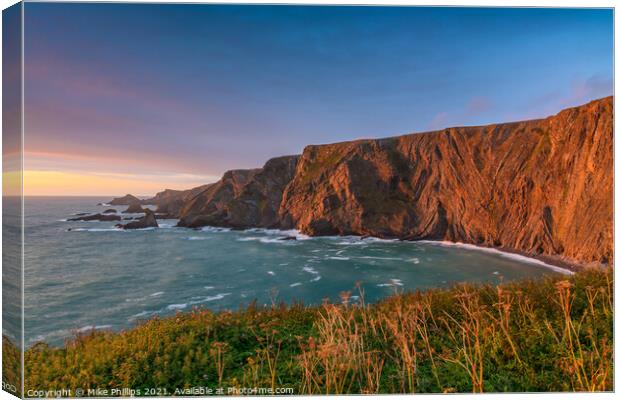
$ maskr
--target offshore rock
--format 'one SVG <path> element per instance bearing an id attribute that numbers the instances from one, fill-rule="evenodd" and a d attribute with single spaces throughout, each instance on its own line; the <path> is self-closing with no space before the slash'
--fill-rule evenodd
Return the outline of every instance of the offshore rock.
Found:
<path id="1" fill-rule="evenodd" d="M 156 220 L 154 212 L 147 208 L 148 209 L 144 209 L 145 215 L 136 221 L 131 222 L 124 225 L 120 224 L 116 226 L 124 229 L 137 229 L 152 228 L 150 227 L 157 228 L 158 224 Z"/>
<path id="2" fill-rule="evenodd" d="M 141 200 L 138 198 L 130 194 L 118 198 L 114 198 L 109 204 L 118 206 L 119 205 L 125 205 L 127 206 L 133 204 L 141 204 Z"/>

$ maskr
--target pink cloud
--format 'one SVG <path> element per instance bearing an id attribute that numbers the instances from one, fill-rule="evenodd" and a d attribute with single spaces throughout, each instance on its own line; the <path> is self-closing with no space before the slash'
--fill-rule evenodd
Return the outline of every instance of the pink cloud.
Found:
<path id="1" fill-rule="evenodd" d="M 200 110 L 193 109 L 190 104 L 184 104 L 170 97 L 166 97 L 144 85 L 139 86 L 129 82 L 125 82 L 115 78 L 113 73 L 99 71 L 88 66 L 83 67 L 78 64 L 70 64 L 53 57 L 49 57 L 42 59 L 35 59 L 31 57 L 25 59 L 24 74 L 27 80 L 39 80 L 54 87 L 57 92 L 80 96 L 84 98 L 98 99 L 102 98 L 120 102 L 135 103 L 148 106 L 156 112 L 172 112 L 200 114 Z"/>
<path id="2" fill-rule="evenodd" d="M 468 114 L 473 115 L 480 114 L 489 111 L 493 106 L 491 102 L 487 97 L 481 96 L 475 96 L 471 98 L 466 106 L 466 110 Z"/>
<path id="3" fill-rule="evenodd" d="M 439 112 L 432 118 L 428 125 L 428 129 L 432 130 L 436 130 L 445 128 L 448 123 L 449 115 L 447 112 Z"/>
<path id="4" fill-rule="evenodd" d="M 604 77 L 600 75 L 593 75 L 586 79 L 577 80 L 573 81 L 569 94 L 561 99 L 560 100 L 561 105 L 565 107 L 577 105 L 598 98 L 610 95 L 613 91 L 613 79 L 610 77 Z"/>

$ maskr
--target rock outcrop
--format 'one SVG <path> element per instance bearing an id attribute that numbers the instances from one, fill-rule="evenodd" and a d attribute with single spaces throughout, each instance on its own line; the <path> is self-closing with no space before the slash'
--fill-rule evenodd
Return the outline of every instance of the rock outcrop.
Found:
<path id="1" fill-rule="evenodd" d="M 167 189 L 158 193 L 153 197 L 142 201 L 142 205 L 153 205 L 157 206 L 156 213 L 168 216 L 166 217 L 176 218 L 182 207 L 191 199 L 214 184 L 208 184 L 187 190 L 177 190 Z"/>
<path id="2" fill-rule="evenodd" d="M 141 204 L 139 203 L 133 203 L 129 205 L 127 209 L 122 212 L 124 213 L 143 213 L 144 211 Z"/>
<path id="3" fill-rule="evenodd" d="M 103 214 L 113 214 L 117 213 L 117 210 L 115 209 L 105 209 L 107 210 L 103 211 Z"/>
<path id="4" fill-rule="evenodd" d="M 120 221 L 121 217 L 117 215 L 105 214 L 98 213 L 92 215 L 80 216 L 73 218 L 68 219 L 68 221 Z"/>
<path id="5" fill-rule="evenodd" d="M 124 225 L 120 224 L 116 226 L 124 229 L 141 229 L 153 227 L 155 228 L 159 226 L 158 225 L 154 212 L 147 208 L 148 209 L 144 209 L 145 215 L 139 219 L 135 221 L 128 223 Z"/>
<path id="6" fill-rule="evenodd" d="M 134 204 L 141 204 L 141 200 L 138 198 L 130 194 L 117 198 L 115 198 L 108 204 L 117 206 L 120 205 L 128 206 Z"/>
<path id="7" fill-rule="evenodd" d="M 196 227 L 207 225 L 241 228 L 255 227 L 296 228 L 309 235 L 354 235 L 398 238 L 412 240 L 426 239 L 456 241 L 500 248 L 554 261 L 576 264 L 605 264 L 613 262 L 613 98 L 609 97 L 566 110 L 546 119 L 473 127 L 461 127 L 381 139 L 308 146 L 301 156 L 278 157 L 270 160 L 260 169 L 227 171 L 218 182 L 188 191 L 165 191 L 158 194 L 159 207 L 170 207 L 180 219 L 179 226 Z"/>
<path id="8" fill-rule="evenodd" d="M 246 170 L 234 170 L 226 172 L 222 179 L 188 201 L 179 212 L 180 219 L 179 226 L 194 227 L 207 225 L 218 226 L 226 226 L 238 228 L 253 227 L 279 227 L 279 211 L 283 192 L 286 186 L 292 180 L 299 156 L 284 156 L 269 160 L 263 168 Z"/>
<path id="9" fill-rule="evenodd" d="M 568 109 L 546 119 L 477 127 L 451 128 L 435 132 L 375 140 L 364 140 L 305 148 L 294 177 L 285 190 L 279 213 L 282 228 L 297 228 L 310 235 L 354 234 L 411 239 L 449 240 L 509 249 L 532 255 L 547 255 L 578 263 L 609 263 L 613 257 L 613 100 L 611 96 L 579 107 Z"/>

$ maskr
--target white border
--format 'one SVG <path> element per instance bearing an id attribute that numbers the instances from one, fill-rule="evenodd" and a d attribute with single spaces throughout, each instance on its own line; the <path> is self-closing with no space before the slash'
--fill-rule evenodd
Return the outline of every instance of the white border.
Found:
<path id="1" fill-rule="evenodd" d="M 586 7 L 616 8 L 618 1 L 592 0 L 586 1 L 566 0 L 562 1 L 554 0 L 524 0 L 520 1 L 510 0 L 497 1 L 485 0 L 468 1 L 458 0 L 445 0 L 441 1 L 433 0 L 420 1 L 376 0 L 337 0 L 320 0 L 308 1 L 290 0 L 286 1 L 282 0 L 255 0 L 233 1 L 229 0 L 209 1 L 192 1 L 154 0 L 148 1 L 134 0 L 125 2 L 138 3 L 221 3 L 270 4 L 305 4 L 328 5 L 380 5 L 387 6 L 394 5 L 417 6 L 462 6 L 503 7 Z M 611 399 L 614 394 L 610 393 L 552 393 L 534 394 L 513 393 L 509 394 L 494 394 L 474 395 L 460 394 L 451 396 L 465 396 L 469 398 L 502 399 L 533 399 L 543 397 L 547 399 Z M 618 209 L 618 188 L 616 174 L 620 152 L 615 144 L 615 134 L 614 136 L 614 209 Z M 615 385 L 619 385 L 617 355 L 614 364 L 614 379 Z M 15 4 L 15 0 L 0 0 L 0 4 L 3 9 Z M 0 390 L 0 400 L 16 398 L 5 392 Z M 618 226 L 619 216 L 614 212 L 614 233 Z M 379 395 L 374 398 L 385 399 L 403 395 Z M 615 14 L 614 17 L 614 39 L 619 34 L 618 24 L 615 24 Z M 614 93 L 618 93 L 619 83 L 614 79 Z M 426 398 L 442 396 L 438 395 L 416 395 L 416 397 Z M 615 240 L 614 247 L 614 253 L 618 254 L 619 243 Z M 124 2 L 115 0 L 107 1 L 97 1 L 87 0 L 81 2 Z M 617 133 L 618 121 L 614 117 L 614 129 Z M 296 398 L 311 399 L 311 396 L 295 396 Z M 614 53 L 614 78 L 617 65 Z M 617 318 L 614 322 L 614 332 L 617 332 Z M 614 335 L 614 346 L 617 342 L 617 335 Z M 619 282 L 615 281 L 615 289 L 617 290 Z M 23 125 L 23 111 L 22 113 L 22 129 Z M 2 201 L 0 195 L 0 207 Z M 38 0 L 27 0 L 33 2 Z M 334 396 L 339 398 L 344 396 Z"/>

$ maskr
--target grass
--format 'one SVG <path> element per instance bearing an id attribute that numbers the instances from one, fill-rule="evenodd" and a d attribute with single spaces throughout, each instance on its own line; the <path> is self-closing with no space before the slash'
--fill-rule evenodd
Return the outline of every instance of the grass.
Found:
<path id="1" fill-rule="evenodd" d="M 8 337 L 3 335 L 2 346 L 2 374 L 3 384 L 3 389 L 15 395 L 20 396 L 21 384 L 21 353 L 18 347 L 14 345 Z"/>
<path id="2" fill-rule="evenodd" d="M 316 157 L 306 165 L 306 167 L 301 176 L 301 184 L 306 185 L 318 178 L 324 171 L 328 170 L 340 162 L 343 157 L 338 148 L 334 147 L 329 147 L 322 151 L 317 151 Z"/>
<path id="3" fill-rule="evenodd" d="M 358 301 L 352 301 L 351 293 L 342 293 L 339 304 L 326 303 L 317 307 L 278 304 L 263 308 L 252 306 L 240 311 L 213 313 L 203 308 L 171 317 L 146 321 L 133 329 L 118 333 L 94 332 L 77 336 L 61 348 L 53 348 L 41 343 L 25 351 L 26 389 L 99 388 L 165 388 L 170 395 L 175 389 L 196 386 L 223 387 L 293 387 L 296 394 L 462 392 L 595 391 L 613 391 L 613 269 L 586 270 L 568 278 L 560 277 L 495 285 L 461 285 L 451 288 L 397 294 L 377 304 L 365 304 L 361 286 Z"/>

